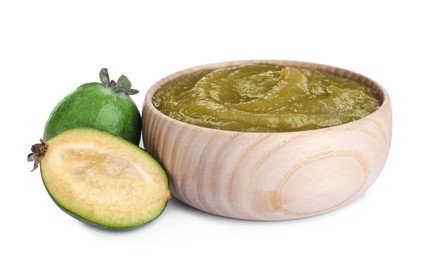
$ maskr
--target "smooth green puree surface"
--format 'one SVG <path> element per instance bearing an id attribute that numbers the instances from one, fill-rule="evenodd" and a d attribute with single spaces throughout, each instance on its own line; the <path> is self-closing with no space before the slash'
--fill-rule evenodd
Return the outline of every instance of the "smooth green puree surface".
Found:
<path id="1" fill-rule="evenodd" d="M 337 125 L 360 119 L 375 111 L 379 106 L 379 100 L 371 89 L 355 81 L 326 72 L 267 64 L 253 64 L 202 71 L 178 78 L 169 82 L 155 93 L 153 97 L 153 103 L 158 110 L 175 119 L 191 124 L 211 128 L 237 131 L 254 132 L 283 132 L 316 129 Z"/>

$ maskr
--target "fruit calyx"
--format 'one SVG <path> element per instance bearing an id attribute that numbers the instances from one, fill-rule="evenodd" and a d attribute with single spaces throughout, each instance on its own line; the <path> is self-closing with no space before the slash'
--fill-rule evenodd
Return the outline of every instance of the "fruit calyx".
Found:
<path id="1" fill-rule="evenodd" d="M 108 71 L 106 68 L 102 68 L 99 74 L 100 79 L 104 86 L 110 89 L 116 93 L 123 93 L 128 96 L 136 94 L 140 91 L 131 88 L 131 83 L 128 78 L 124 75 L 120 76 L 117 82 L 113 80 L 110 80 L 109 77 Z"/>
<path id="2" fill-rule="evenodd" d="M 43 158 L 47 150 L 48 146 L 44 141 L 45 140 L 40 139 L 40 143 L 35 144 L 31 146 L 31 149 L 32 153 L 30 153 L 27 157 L 27 161 L 33 161 L 34 163 L 34 167 L 31 171 L 31 172 L 38 168 L 38 166 L 41 160 L 41 158 Z"/>

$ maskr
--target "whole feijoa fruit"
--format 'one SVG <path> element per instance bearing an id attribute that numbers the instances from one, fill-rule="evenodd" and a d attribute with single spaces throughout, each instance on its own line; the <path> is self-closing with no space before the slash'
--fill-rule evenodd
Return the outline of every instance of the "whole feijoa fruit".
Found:
<path id="1" fill-rule="evenodd" d="M 110 133 L 91 128 L 76 128 L 67 130 L 48 140 L 31 146 L 32 153 L 28 155 L 28 161 L 34 161 L 34 171 L 39 165 L 43 182 L 50 196 L 57 205 L 68 214 L 86 223 L 109 229 L 132 229 L 143 225 L 158 217 L 164 210 L 170 197 L 169 180 L 162 166 L 150 155 L 138 146 Z"/>
<path id="2" fill-rule="evenodd" d="M 138 145 L 140 140 L 141 128 L 141 116 L 135 102 L 128 96 L 139 92 L 135 89 L 131 89 L 131 84 L 127 77 L 123 75 L 117 81 L 109 80 L 108 70 L 104 67 L 100 72 L 100 77 L 101 83 L 96 82 L 83 84 L 76 89 L 60 101 L 52 111 L 46 123 L 44 131 L 44 139 L 48 140 L 62 132 L 68 129 L 80 127 L 89 127 L 99 129 L 113 134 Z"/>

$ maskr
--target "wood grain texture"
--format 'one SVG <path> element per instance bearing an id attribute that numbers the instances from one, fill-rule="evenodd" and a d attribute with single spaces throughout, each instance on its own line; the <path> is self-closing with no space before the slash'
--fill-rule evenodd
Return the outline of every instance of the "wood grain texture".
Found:
<path id="1" fill-rule="evenodd" d="M 146 94 L 143 109 L 143 138 L 146 150 L 161 162 L 170 176 L 172 195 L 183 202 L 200 210 L 227 217 L 252 220 L 283 220 L 301 218 L 329 212 L 355 199 L 370 187 L 383 169 L 390 148 L 392 127 L 392 115 L 390 98 L 384 88 L 369 78 L 353 72 L 334 67 L 306 62 L 267 60 L 247 60 L 212 64 L 188 69 L 171 75 L 157 82 Z M 381 106 L 377 111 L 362 119 L 346 124 L 317 130 L 281 133 L 249 133 L 219 130 L 195 126 L 175 120 L 159 112 L 152 104 L 152 97 L 158 88 L 169 81 L 201 69 L 223 67 L 262 62 L 325 70 L 356 80 L 376 90 L 381 101 Z"/>

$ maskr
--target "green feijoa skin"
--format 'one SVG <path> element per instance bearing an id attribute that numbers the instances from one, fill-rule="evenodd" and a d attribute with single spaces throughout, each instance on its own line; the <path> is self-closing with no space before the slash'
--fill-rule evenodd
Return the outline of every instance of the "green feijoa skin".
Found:
<path id="1" fill-rule="evenodd" d="M 138 93 L 136 89 L 131 89 L 131 83 L 126 76 L 122 75 L 116 83 L 114 80 L 109 80 L 108 70 L 104 67 L 100 72 L 100 77 L 101 83 L 95 82 L 83 84 L 61 100 L 52 111 L 46 123 L 44 131 L 44 139 L 48 140 L 62 132 L 68 129 L 82 127 L 87 127 L 94 128 L 108 132 L 138 145 L 140 140 L 141 128 L 141 115 L 135 103 L 129 96 Z"/>

